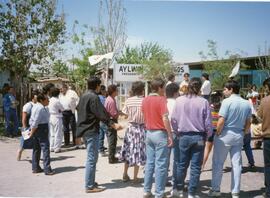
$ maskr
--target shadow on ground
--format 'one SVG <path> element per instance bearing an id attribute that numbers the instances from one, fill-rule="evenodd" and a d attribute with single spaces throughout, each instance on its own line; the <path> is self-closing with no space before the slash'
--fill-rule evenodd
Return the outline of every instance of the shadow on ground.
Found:
<path id="1" fill-rule="evenodd" d="M 116 180 L 112 180 L 112 182 L 111 183 L 107 183 L 101 184 L 103 186 L 107 188 L 108 189 L 116 189 L 130 187 L 141 188 L 143 186 L 143 182 L 141 183 L 133 183 L 132 181 L 124 182 L 122 180 L 118 179 Z"/>
<path id="2" fill-rule="evenodd" d="M 83 166 L 76 167 L 72 166 L 67 166 L 65 167 L 60 167 L 52 169 L 54 170 L 56 174 L 65 173 L 63 172 L 68 172 L 77 171 L 75 170 L 86 168 Z"/>

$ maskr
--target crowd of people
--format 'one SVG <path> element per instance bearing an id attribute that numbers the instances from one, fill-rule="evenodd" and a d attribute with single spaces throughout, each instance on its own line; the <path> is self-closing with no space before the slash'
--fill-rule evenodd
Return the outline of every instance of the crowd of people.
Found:
<path id="1" fill-rule="evenodd" d="M 188 168 L 190 168 L 190 175 L 187 190 L 188 198 L 197 198 L 201 172 L 202 172 L 213 148 L 211 189 L 208 194 L 209 197 L 221 197 L 220 189 L 224 163 L 229 152 L 232 166 L 231 175 L 231 193 L 233 198 L 240 198 L 242 163 L 241 151 L 244 146 L 250 168 L 256 168 L 250 144 L 252 135 L 257 138 L 263 145 L 265 168 L 265 197 L 270 197 L 270 116 L 269 95 L 259 101 L 255 86 L 251 87 L 245 99 L 240 96 L 240 87 L 238 82 L 232 79 L 227 81 L 224 86 L 223 92 L 211 90 L 211 84 L 208 74 L 203 73 L 200 79 L 196 77 L 189 79 L 189 74 L 185 73 L 183 82 L 177 85 L 174 74 L 170 75 L 167 82 L 159 78 L 151 81 L 151 93 L 145 97 L 145 83 L 138 81 L 133 83 L 131 89 L 130 96 L 126 101 L 122 111 L 118 110 L 116 99 L 118 91 L 117 85 L 109 85 L 107 89 L 98 77 L 90 77 L 87 82 L 87 91 L 79 97 L 76 92 L 64 84 L 60 89 L 51 84 L 46 85 L 42 91 L 33 91 L 29 102 L 24 105 L 22 112 L 22 132 L 28 131 L 29 138 L 22 138 L 17 157 L 20 161 L 23 149 L 33 148 L 32 161 L 32 173 L 44 172 L 46 176 L 55 174 L 50 165 L 50 152 L 60 153 L 62 147 L 70 147 L 70 128 L 72 132 L 72 145 L 79 147 L 81 138 L 85 144 L 87 155 L 85 173 L 85 189 L 86 193 L 100 192 L 106 190 L 95 181 L 97 159 L 108 151 L 108 162 L 112 164 L 120 161 L 124 162 L 123 181 L 142 182 L 138 177 L 139 167 L 144 165 L 144 198 L 165 198 L 165 186 L 172 183 L 171 197 L 184 197 L 185 180 Z M 14 119 L 13 129 L 9 124 L 9 120 L 13 115 L 17 117 L 15 108 L 16 100 L 11 86 L 4 97 L 5 101 L 4 109 L 6 114 L 6 133 L 12 136 L 19 133 L 18 128 L 18 120 Z M 119 115 L 125 117 L 128 122 L 122 147 L 117 157 L 117 131 L 123 128 L 118 122 Z M 170 159 L 172 154 L 173 160 L 172 182 L 168 178 Z M 129 167 L 134 167 L 134 174 L 132 180 L 128 174 Z M 263 86 L 270 91 L 270 79 L 266 79 Z M 39 165 L 41 150 L 43 154 L 43 170 Z M 155 181 L 155 192 L 153 196 L 152 192 L 153 177 Z M 105 147 L 104 140 L 106 136 L 108 141 L 108 148 Z M 64 138 L 64 145 L 61 144 Z"/>

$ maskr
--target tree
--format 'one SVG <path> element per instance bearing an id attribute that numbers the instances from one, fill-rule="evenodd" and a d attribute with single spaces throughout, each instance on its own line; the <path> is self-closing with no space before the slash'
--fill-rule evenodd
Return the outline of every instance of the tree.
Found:
<path id="1" fill-rule="evenodd" d="M 207 56 L 203 51 L 199 52 L 200 55 L 202 59 L 204 68 L 203 67 L 204 72 L 208 73 L 210 75 L 211 79 L 212 90 L 219 89 L 223 89 L 223 87 L 224 83 L 228 80 L 232 70 L 234 66 L 240 59 L 240 54 L 229 52 L 231 51 L 226 51 L 225 55 L 225 59 L 224 57 L 220 57 L 217 52 L 217 44 L 216 42 L 212 40 L 207 41 L 208 45 L 208 49 Z M 239 63 L 244 67 L 248 67 L 242 63 Z"/>
<path id="2" fill-rule="evenodd" d="M 138 72 L 143 75 L 143 77 L 147 80 L 151 80 L 157 77 L 161 77 L 165 80 L 167 75 L 172 72 L 173 72 L 172 61 L 172 55 L 170 50 L 166 49 L 165 49 L 157 43 L 153 43 L 151 42 L 149 43 L 143 43 L 139 46 L 141 47 L 137 47 L 131 48 L 133 47 L 128 46 L 122 54 L 117 60 L 118 63 L 135 64 L 142 64 L 143 66 L 144 67 L 138 69 Z"/>
<path id="3" fill-rule="evenodd" d="M 125 32 L 126 30 L 126 11 L 122 4 L 122 0 L 100 0 L 100 5 L 98 23 L 97 27 L 92 27 L 91 29 L 94 37 L 95 53 L 99 54 L 103 54 L 111 52 L 118 53 L 121 51 L 124 46 L 127 37 Z"/>
<path id="4" fill-rule="evenodd" d="M 50 67 L 50 61 L 54 59 L 56 45 L 63 42 L 63 36 L 65 33 L 65 27 L 64 14 L 58 15 L 55 13 L 56 7 L 56 0 L 6 0 L 0 4 L 0 51 L 0 70 L 9 70 L 15 79 L 14 82 L 17 83 L 17 90 L 23 83 L 23 77 L 27 77 L 32 66 Z M 22 89 L 20 93 L 25 93 Z M 22 104 L 25 101 L 21 101 Z"/>
<path id="5" fill-rule="evenodd" d="M 86 80 L 90 77 L 88 76 L 94 75 L 96 71 L 96 67 L 90 65 L 88 58 L 89 56 L 93 55 L 93 51 L 91 48 L 87 48 L 82 51 L 81 52 L 82 58 L 73 58 L 70 62 L 75 65 L 76 65 L 76 67 L 72 72 L 71 70 L 70 76 L 71 80 L 77 84 L 80 88 L 81 90 L 85 90 L 86 88 Z"/>
<path id="6" fill-rule="evenodd" d="M 58 77 L 67 77 L 69 70 L 69 69 L 65 63 L 64 64 L 61 60 L 57 60 L 53 63 L 52 70 L 52 74 Z"/>

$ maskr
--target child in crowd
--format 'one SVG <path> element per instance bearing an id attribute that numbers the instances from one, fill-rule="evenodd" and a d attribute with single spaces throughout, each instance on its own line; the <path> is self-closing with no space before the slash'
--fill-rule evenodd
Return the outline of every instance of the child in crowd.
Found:
<path id="1" fill-rule="evenodd" d="M 210 95 L 211 106 L 210 104 L 212 118 L 213 134 L 207 139 L 205 148 L 204 153 L 204 157 L 202 166 L 202 170 L 204 170 L 206 162 L 207 162 L 208 158 L 213 146 L 213 142 L 217 126 L 217 122 L 219 117 L 218 113 L 221 105 L 221 101 L 222 95 L 220 92 L 213 92 L 211 96 Z"/>

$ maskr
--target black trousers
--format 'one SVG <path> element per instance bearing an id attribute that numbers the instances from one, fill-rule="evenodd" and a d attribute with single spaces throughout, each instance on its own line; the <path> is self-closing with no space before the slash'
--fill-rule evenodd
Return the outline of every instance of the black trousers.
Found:
<path id="1" fill-rule="evenodd" d="M 46 173 L 51 172 L 50 159 L 50 152 L 49 148 L 50 146 L 48 136 L 49 133 L 48 124 L 39 124 L 37 130 L 33 136 L 33 144 L 32 163 L 32 170 L 35 171 L 41 169 L 40 164 L 39 166 L 41 151 L 42 149 L 43 155 L 43 160 L 44 172 Z"/>
<path id="2" fill-rule="evenodd" d="M 115 158 L 116 151 L 117 141 L 117 131 L 114 129 L 110 127 L 108 129 L 108 134 L 107 138 L 108 140 L 108 144 L 109 160 L 111 160 Z"/>
<path id="3" fill-rule="evenodd" d="M 76 143 L 76 125 L 75 114 L 73 114 L 71 110 L 67 110 L 62 112 L 63 116 L 63 123 L 64 139 L 65 145 L 69 145 L 70 141 L 70 126 L 71 126 L 73 141 L 74 146 Z"/>

